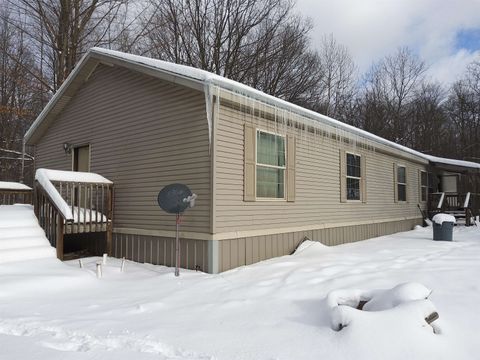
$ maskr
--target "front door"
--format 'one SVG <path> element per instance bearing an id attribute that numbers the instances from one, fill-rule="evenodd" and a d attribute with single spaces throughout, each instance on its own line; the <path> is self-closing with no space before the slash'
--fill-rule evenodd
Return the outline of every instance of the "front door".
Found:
<path id="1" fill-rule="evenodd" d="M 87 145 L 85 146 L 75 147 L 73 150 L 73 171 L 88 172 L 90 171 L 90 147 L 91 146 Z"/>
<path id="2" fill-rule="evenodd" d="M 73 159 L 72 170 L 82 172 L 90 172 L 90 146 L 86 144 L 86 146 L 73 147 Z M 74 196 L 74 206 L 86 207 L 85 205 L 90 201 L 90 197 L 86 195 L 87 189 L 85 186 L 80 186 L 75 189 Z"/>

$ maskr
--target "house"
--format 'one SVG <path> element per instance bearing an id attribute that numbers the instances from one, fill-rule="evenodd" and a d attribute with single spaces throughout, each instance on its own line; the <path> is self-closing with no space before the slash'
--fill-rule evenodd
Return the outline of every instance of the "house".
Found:
<path id="1" fill-rule="evenodd" d="M 115 189 L 111 235 L 109 250 L 114 256 L 158 264 L 172 265 L 174 261 L 175 216 L 161 211 L 156 200 L 158 192 L 168 184 L 178 182 L 188 185 L 198 196 L 195 207 L 185 213 L 181 226 L 182 267 L 216 273 L 276 256 L 290 254 L 305 237 L 321 241 L 327 245 L 335 245 L 411 229 L 423 220 L 422 211 L 436 211 L 451 205 L 453 209 L 464 203 L 471 187 L 477 186 L 480 164 L 432 157 L 394 143 L 356 128 L 265 94 L 247 86 L 201 70 L 115 51 L 93 48 L 86 54 L 25 135 L 25 145 L 34 147 L 35 167 L 98 173 L 113 182 Z M 478 215 L 477 197 L 473 193 L 468 195 L 468 217 Z M 445 201 L 445 192 L 449 192 L 452 199 Z"/>

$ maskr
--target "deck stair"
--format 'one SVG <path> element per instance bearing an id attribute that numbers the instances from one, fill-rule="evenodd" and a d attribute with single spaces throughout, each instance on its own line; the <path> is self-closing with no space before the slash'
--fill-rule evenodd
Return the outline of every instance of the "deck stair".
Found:
<path id="1" fill-rule="evenodd" d="M 12 260 L 51 256 L 53 251 L 55 257 L 64 260 L 64 238 L 81 235 L 100 237 L 105 237 L 105 251 L 110 254 L 111 250 L 113 218 L 113 182 L 97 174 L 91 173 L 38 169 L 35 178 L 34 189 L 18 183 L 0 181 L 0 263 L 12 258 Z"/>
<path id="2" fill-rule="evenodd" d="M 56 252 L 45 235 L 45 233 L 38 223 L 31 205 L 18 204 L 16 205 L 0 205 L 0 263 L 29 260 L 43 258 L 56 258 Z"/>

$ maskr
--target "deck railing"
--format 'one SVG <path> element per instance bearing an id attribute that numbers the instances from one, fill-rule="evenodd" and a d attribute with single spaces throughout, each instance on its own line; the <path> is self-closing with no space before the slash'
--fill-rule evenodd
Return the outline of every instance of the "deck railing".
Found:
<path id="1" fill-rule="evenodd" d="M 7 182 L 0 181 L 0 205 L 26 204 L 32 204 L 33 196 L 33 190 L 29 187 L 19 183 Z"/>
<path id="2" fill-rule="evenodd" d="M 33 196 L 33 190 L 31 189 L 18 190 L 14 189 L 9 189 L 0 187 L 0 205 L 11 205 L 19 203 L 22 204 L 32 204 Z"/>
<path id="3" fill-rule="evenodd" d="M 478 216 L 480 216 L 480 194 L 470 193 L 463 194 L 449 193 L 430 193 L 428 200 L 428 208 L 430 217 L 437 213 L 443 212 L 450 213 L 458 217 L 465 218 L 465 223 L 467 226 L 472 225 L 472 218 L 474 219 Z"/>
<path id="4" fill-rule="evenodd" d="M 76 234 L 100 232 L 106 232 L 106 252 L 111 254 L 113 215 L 113 184 L 66 181 L 49 181 L 53 186 L 47 192 L 40 182 L 35 182 L 34 208 L 40 224 L 53 246 L 57 247 L 57 257 L 63 260 L 63 242 L 65 234 Z"/>

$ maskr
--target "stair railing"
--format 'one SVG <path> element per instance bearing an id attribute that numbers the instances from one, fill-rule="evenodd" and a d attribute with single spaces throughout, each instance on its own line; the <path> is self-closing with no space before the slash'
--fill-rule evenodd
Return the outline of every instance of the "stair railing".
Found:
<path id="1" fill-rule="evenodd" d="M 45 232 L 47 238 L 50 242 L 52 246 L 56 248 L 57 256 L 60 260 L 63 260 L 64 253 L 64 249 L 63 245 L 65 224 L 73 222 L 73 216 L 71 212 L 66 211 L 65 202 L 62 203 L 60 196 L 52 196 L 45 189 L 38 181 L 35 181 L 34 192 L 34 210 L 40 225 Z"/>
<path id="2" fill-rule="evenodd" d="M 32 188 L 24 189 L 13 189 L 0 186 L 0 205 L 11 205 L 20 203 L 21 204 L 32 204 L 33 192 Z"/>

